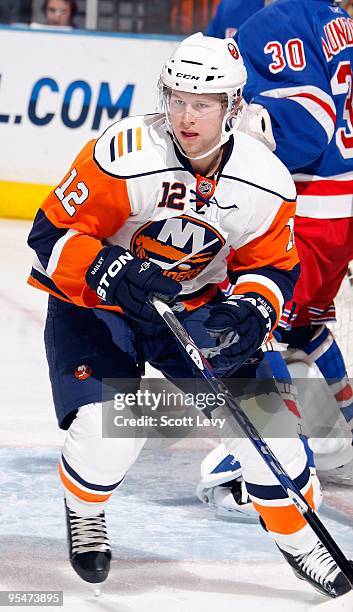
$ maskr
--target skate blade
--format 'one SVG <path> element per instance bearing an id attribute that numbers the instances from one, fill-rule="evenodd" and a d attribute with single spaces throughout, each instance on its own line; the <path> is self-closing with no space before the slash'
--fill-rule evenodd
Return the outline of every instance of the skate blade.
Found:
<path id="1" fill-rule="evenodd" d="M 93 593 L 96 598 L 100 597 L 101 593 L 101 586 L 99 585 L 95 585 L 93 588 Z"/>
<path id="2" fill-rule="evenodd" d="M 310 610 L 312 612 L 336 612 L 352 612 L 353 608 L 353 591 L 351 591 L 344 595 L 334 599 L 331 599 L 321 604 L 311 607 Z"/>

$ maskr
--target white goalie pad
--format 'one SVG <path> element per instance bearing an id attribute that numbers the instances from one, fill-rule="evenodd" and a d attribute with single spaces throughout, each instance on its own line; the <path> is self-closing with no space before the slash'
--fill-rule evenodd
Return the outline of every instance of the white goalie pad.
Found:
<path id="1" fill-rule="evenodd" d="M 246 489 L 245 484 L 241 479 L 241 468 L 240 464 L 232 454 L 230 454 L 222 442 L 208 454 L 201 463 L 201 478 L 196 489 L 196 493 L 201 502 L 207 504 L 215 509 L 218 516 L 223 517 L 230 515 L 234 518 L 236 516 L 257 521 L 257 514 L 248 496 Z M 239 479 L 238 488 L 238 504 L 234 497 L 230 488 L 223 485 L 236 479 Z"/>
<path id="2" fill-rule="evenodd" d="M 299 351 L 287 351 L 284 355 L 291 375 L 296 384 L 301 414 L 305 425 L 305 433 L 310 436 L 310 444 L 314 454 L 315 463 L 319 476 L 324 480 L 330 471 L 353 462 L 352 436 L 347 424 L 330 392 L 328 387 L 315 363 L 311 364 L 306 363 L 301 357 L 306 355 Z"/>
<path id="3" fill-rule="evenodd" d="M 212 488 L 207 488 L 199 482 L 197 489 L 197 495 L 202 502 L 207 504 L 215 510 L 216 516 L 223 518 L 236 520 L 243 519 L 247 522 L 258 522 L 258 515 L 248 495 L 244 481 L 238 481 L 239 488 L 237 500 L 235 498 L 231 489 L 228 487 L 220 485 Z"/>
<path id="4" fill-rule="evenodd" d="M 229 454 L 223 442 L 209 452 L 203 460 L 201 464 L 201 477 L 200 484 L 207 488 L 217 486 L 223 484 L 240 477 L 242 472 L 240 464 L 233 455 Z"/>
<path id="5" fill-rule="evenodd" d="M 242 481 L 242 469 L 240 464 L 234 455 L 230 454 L 225 445 L 221 443 L 208 454 L 201 463 L 201 478 L 197 486 L 196 493 L 200 501 L 214 507 L 217 515 L 223 517 L 233 515 L 234 518 L 240 515 L 252 521 L 257 521 L 258 516 L 248 495 L 244 481 Z M 313 488 L 315 508 L 318 509 L 322 502 L 322 490 L 314 468 L 310 468 Z M 232 492 L 231 487 L 236 479 L 238 483 Z M 230 486 L 225 486 L 228 482 Z"/>

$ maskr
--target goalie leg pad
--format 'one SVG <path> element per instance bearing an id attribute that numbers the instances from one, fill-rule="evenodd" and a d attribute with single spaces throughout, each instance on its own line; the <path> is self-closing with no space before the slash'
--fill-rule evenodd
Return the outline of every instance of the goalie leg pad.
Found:
<path id="1" fill-rule="evenodd" d="M 201 465 L 201 478 L 197 486 L 196 492 L 199 499 L 204 503 L 208 504 L 216 509 L 216 513 L 220 516 L 226 516 L 229 514 L 236 516 L 242 515 L 254 520 L 257 516 L 256 512 L 251 500 L 245 483 L 242 477 L 242 469 L 240 463 L 233 454 L 229 454 L 223 442 L 210 452 L 204 459 Z M 319 480 L 316 474 L 312 459 L 312 452 L 306 438 L 302 435 L 301 440 L 304 446 L 308 461 L 313 488 L 313 493 L 315 508 L 319 508 L 322 502 L 322 492 Z"/>
<path id="2" fill-rule="evenodd" d="M 347 376 L 344 360 L 341 352 L 331 332 L 325 325 L 322 325 L 315 330 L 312 338 L 308 341 L 302 344 L 301 349 L 305 354 L 304 361 L 310 365 L 315 363 L 328 385 L 339 409 L 353 432 L 353 390 Z M 291 332 L 295 334 L 295 327 Z"/>
<path id="3" fill-rule="evenodd" d="M 224 444 L 222 442 L 208 454 L 201 463 L 201 478 L 197 486 L 196 493 L 200 501 L 209 505 L 215 508 L 218 515 L 223 516 L 229 513 L 237 515 L 242 515 L 257 520 L 257 516 L 246 490 L 245 484 L 241 476 L 242 470 L 240 463 L 234 456 L 228 452 Z"/>

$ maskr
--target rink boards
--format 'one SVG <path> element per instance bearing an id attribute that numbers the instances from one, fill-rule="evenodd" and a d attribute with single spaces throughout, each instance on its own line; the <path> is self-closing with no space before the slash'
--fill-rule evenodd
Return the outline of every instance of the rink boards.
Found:
<path id="1" fill-rule="evenodd" d="M 180 38 L 175 37 L 72 31 L 45 30 L 0 26 L 0 47 L 7 50 L 1 59 L 0 88 L 0 125 L 2 146 L 0 152 L 0 216 L 31 219 L 43 199 L 54 185 L 61 179 L 84 144 L 102 133 L 106 127 L 125 116 L 155 112 L 157 101 L 157 83 L 162 63 L 171 53 Z"/>

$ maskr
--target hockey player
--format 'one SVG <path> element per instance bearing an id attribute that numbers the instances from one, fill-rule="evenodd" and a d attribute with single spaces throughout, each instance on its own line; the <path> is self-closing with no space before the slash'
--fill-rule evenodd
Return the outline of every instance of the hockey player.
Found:
<path id="1" fill-rule="evenodd" d="M 301 262 L 301 273 L 292 301 L 287 304 L 279 327 L 281 338 L 292 350 L 291 360 L 302 360 L 309 364 L 315 363 L 328 383 L 339 409 L 353 430 L 353 392 L 347 377 L 343 357 L 326 323 L 335 320 L 334 300 L 353 256 L 353 244 L 350 238 L 353 227 L 352 187 L 353 173 L 353 108 L 352 104 L 353 36 L 353 22 L 341 8 L 340 3 L 320 0 L 279 0 L 271 6 L 259 12 L 242 27 L 239 33 L 239 41 L 249 73 L 249 78 L 245 96 L 250 105 L 247 115 L 247 131 L 263 140 L 285 164 L 292 174 L 296 184 L 298 195 L 296 223 L 296 242 Z M 328 477 L 353 482 L 353 452 L 342 439 L 337 441 L 337 452 L 332 455 L 331 469 Z"/>
<path id="2" fill-rule="evenodd" d="M 298 260 L 291 230 L 296 201 L 294 183 L 282 163 L 260 143 L 236 130 L 246 73 L 240 53 L 233 39 L 220 40 L 197 34 L 183 41 L 162 68 L 159 86 L 163 113 L 127 118 L 111 126 L 98 140 L 87 143 L 65 177 L 48 197 L 37 214 L 28 241 L 37 254 L 29 283 L 50 293 L 45 338 L 55 407 L 60 427 L 68 430 L 60 465 L 60 475 L 65 492 L 70 559 L 74 570 L 87 582 L 102 582 L 108 575 L 111 555 L 103 510 L 143 447 L 144 438 L 102 438 L 102 413 L 117 390 L 106 385 L 102 402 L 102 380 L 115 378 L 120 392 L 135 392 L 140 385 L 140 361 L 148 361 L 170 379 L 189 378 L 193 374 L 170 333 L 148 301 L 153 293 L 169 301 L 176 298 L 175 312 L 195 340 L 208 353 L 212 352 L 214 364 L 220 374 L 253 379 L 262 376 L 259 348 L 280 318 L 283 303 L 290 299 L 298 273 Z M 349 590 L 351 586 L 247 440 L 227 440 L 231 448 L 235 447 L 243 466 L 244 480 L 266 528 L 296 573 L 332 598 Z M 272 438 L 271 447 L 312 506 L 314 489 L 303 446 L 296 434 L 296 421 L 285 407 L 271 378 L 261 382 L 256 398 L 248 397 L 255 416 L 261 410 L 282 424 L 289 438 Z M 226 300 L 219 296 L 217 285 L 225 277 L 227 256 L 232 246 L 234 253 L 231 264 L 235 293 Z"/>
<path id="3" fill-rule="evenodd" d="M 241 25 L 251 16 L 265 6 L 265 0 L 248 0 L 245 2 L 242 0 L 220 0 L 216 11 L 207 28 L 206 35 L 221 38 L 227 38 L 235 35 Z"/>
<path id="4" fill-rule="evenodd" d="M 316 365 L 326 380 L 338 407 L 347 422 L 349 429 L 353 430 L 353 394 L 340 350 L 326 323 L 335 320 L 334 300 L 353 254 L 352 230 L 353 140 L 352 74 L 353 58 L 353 22 L 340 6 L 350 7 L 351 2 L 331 2 L 327 0 L 278 0 L 274 4 L 258 12 L 240 28 L 238 38 L 249 75 L 244 94 L 248 104 L 240 128 L 260 140 L 281 159 L 293 174 L 298 193 L 298 203 L 295 226 L 296 243 L 301 261 L 301 274 L 292 299 L 286 306 L 278 328 L 282 341 L 288 345 L 287 357 L 289 361 Z M 349 437 L 337 437 L 321 443 L 315 440 L 318 464 L 322 478 L 329 482 L 353 484 L 353 450 Z M 233 496 L 226 488 L 206 492 L 212 481 L 215 456 L 228 465 L 239 466 L 232 456 L 227 460 L 220 448 L 204 462 L 199 492 L 201 499 L 213 497 L 217 505 L 233 505 Z M 285 378 L 283 361 L 270 351 L 267 355 L 278 378 Z M 240 499 L 240 483 L 235 481 L 233 493 Z M 230 472 L 224 475 L 223 484 L 232 477 Z M 320 405 L 316 419 L 320 421 Z M 240 466 L 233 474 L 239 476 Z"/>
<path id="5" fill-rule="evenodd" d="M 276 1 L 277 0 L 248 0 L 245 2 L 242 0 L 220 0 L 215 13 L 206 30 L 207 35 L 220 38 L 224 38 L 235 35 L 244 22 L 255 13 L 264 7 Z M 342 0 L 341 6 L 353 17 L 353 0 Z"/>

